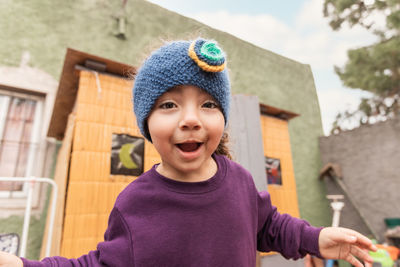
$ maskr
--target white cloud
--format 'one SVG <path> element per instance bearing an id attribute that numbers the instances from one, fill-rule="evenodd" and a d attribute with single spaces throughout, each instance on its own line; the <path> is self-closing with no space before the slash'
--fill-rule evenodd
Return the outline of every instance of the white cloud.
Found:
<path id="1" fill-rule="evenodd" d="M 282 43 L 282 40 L 286 39 L 288 34 L 292 34 L 292 30 L 286 25 L 272 16 L 268 15 L 264 15 L 252 16 L 244 14 L 232 14 L 225 11 L 219 11 L 217 12 L 206 12 L 191 14 L 189 16 L 216 29 L 228 32 L 242 39 L 250 42 L 266 49 L 273 50 L 279 49 Z"/>
<path id="2" fill-rule="evenodd" d="M 350 110 L 352 111 L 356 110 L 360 102 L 360 97 L 368 97 L 372 94 L 360 90 L 348 89 L 343 89 L 339 90 L 335 88 L 333 88 L 326 90 L 321 90 L 317 91 L 321 111 L 321 115 L 323 122 L 323 127 L 325 134 L 329 134 L 331 126 L 334 121 L 338 111 Z M 349 127 L 352 125 L 346 125 Z"/>
<path id="3" fill-rule="evenodd" d="M 365 29 L 359 26 L 354 26 L 352 29 L 345 25 L 338 31 L 334 31 L 330 28 L 328 19 L 323 16 L 323 0 L 310 0 L 305 2 L 296 19 L 294 31 L 300 34 L 305 43 L 309 49 L 304 50 L 308 53 L 304 58 L 309 61 L 306 62 L 317 68 L 332 68 L 333 65 L 343 65 L 347 59 L 347 50 L 367 45 L 373 42 L 375 38 L 372 34 Z"/>
<path id="4" fill-rule="evenodd" d="M 310 0 L 305 2 L 298 15 L 296 18 L 296 25 L 297 25 L 301 28 L 309 27 L 316 28 L 324 28 L 324 27 L 327 23 L 323 16 L 323 5 L 322 0 Z"/>

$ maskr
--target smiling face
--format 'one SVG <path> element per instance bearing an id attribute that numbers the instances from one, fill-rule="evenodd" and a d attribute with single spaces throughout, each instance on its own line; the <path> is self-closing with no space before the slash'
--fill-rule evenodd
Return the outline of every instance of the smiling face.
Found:
<path id="1" fill-rule="evenodd" d="M 213 176 L 217 169 L 216 163 L 211 156 L 216 149 L 219 143 L 224 130 L 224 117 L 217 103 L 212 96 L 196 86 L 185 85 L 175 87 L 171 89 L 158 98 L 147 121 L 148 127 L 153 144 L 160 155 L 162 162 L 156 169 L 159 173 L 169 178 L 181 181 L 192 182 L 205 180 Z"/>

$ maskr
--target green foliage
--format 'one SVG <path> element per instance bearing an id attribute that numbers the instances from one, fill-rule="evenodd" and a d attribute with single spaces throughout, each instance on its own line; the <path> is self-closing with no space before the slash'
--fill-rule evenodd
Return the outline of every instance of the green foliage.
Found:
<path id="1" fill-rule="evenodd" d="M 395 116 L 399 114 L 400 108 L 400 97 L 397 95 L 391 98 L 383 98 L 379 96 L 375 95 L 370 98 L 362 98 L 359 105 L 357 110 L 353 111 L 346 110 L 346 111 L 337 114 L 335 120 L 332 125 L 331 133 L 336 134 L 346 129 L 350 129 L 356 125 L 358 126 L 376 123 L 374 122 L 384 121 Z"/>
<path id="2" fill-rule="evenodd" d="M 360 88 L 382 96 L 392 96 L 395 94 L 399 94 L 399 89 L 400 45 L 400 37 L 394 37 L 371 46 L 348 51 L 348 61 L 344 68 L 335 67 L 335 70 L 343 82 L 345 86 L 352 88 Z"/>
<path id="3" fill-rule="evenodd" d="M 400 107 L 399 103 L 400 91 L 400 4 L 398 0 L 373 0 L 369 1 L 363 0 L 325 0 L 323 11 L 325 17 L 328 17 L 331 28 L 338 31 L 345 23 L 351 27 L 359 25 L 371 31 L 378 36 L 379 41 L 368 46 L 348 51 L 348 60 L 344 67 L 339 67 L 335 66 L 335 70 L 345 86 L 356 89 L 361 89 L 373 93 L 372 97 L 368 99 L 362 99 L 357 111 L 347 111 L 338 114 L 334 123 L 331 133 L 337 133 L 344 129 L 345 124 L 349 125 L 351 121 L 358 121 L 358 125 L 372 123 L 390 118 L 399 114 Z M 385 17 L 385 26 L 376 26 L 374 16 L 381 16 Z"/>

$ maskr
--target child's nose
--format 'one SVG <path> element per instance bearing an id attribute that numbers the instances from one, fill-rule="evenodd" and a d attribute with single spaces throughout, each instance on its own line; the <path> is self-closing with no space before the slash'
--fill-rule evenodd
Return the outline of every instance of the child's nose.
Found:
<path id="1" fill-rule="evenodd" d="M 182 116 L 179 126 L 182 130 L 197 130 L 201 128 L 201 122 L 197 110 L 193 108 L 186 108 L 183 113 Z"/>

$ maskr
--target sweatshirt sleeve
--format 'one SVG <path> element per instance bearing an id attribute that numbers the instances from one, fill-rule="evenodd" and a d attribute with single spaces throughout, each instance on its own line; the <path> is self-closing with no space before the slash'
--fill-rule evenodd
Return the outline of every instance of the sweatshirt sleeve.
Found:
<path id="1" fill-rule="evenodd" d="M 278 252 L 288 259 L 298 259 L 303 257 L 308 253 L 316 256 L 321 257 L 319 250 L 319 245 L 318 241 L 321 228 L 314 227 L 304 220 L 299 219 L 286 214 L 280 214 L 275 206 L 272 206 L 269 193 L 267 192 L 260 192 L 258 195 L 258 223 L 257 246 L 257 250 L 265 252 L 274 251 Z"/>
<path id="2" fill-rule="evenodd" d="M 86 266 L 90 267 L 105 266 L 134 266 L 133 259 L 133 249 L 131 235 L 129 228 L 124 219 L 121 215 L 118 209 L 114 207 L 110 215 L 107 229 L 104 236 L 104 241 L 99 243 L 97 247 L 97 250 L 91 251 L 87 254 L 75 259 L 69 259 L 57 256 L 53 257 L 47 257 L 40 261 L 29 260 L 21 257 L 24 267 L 69 267 Z"/>

